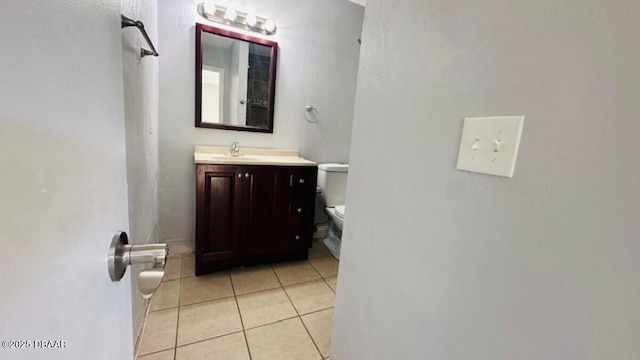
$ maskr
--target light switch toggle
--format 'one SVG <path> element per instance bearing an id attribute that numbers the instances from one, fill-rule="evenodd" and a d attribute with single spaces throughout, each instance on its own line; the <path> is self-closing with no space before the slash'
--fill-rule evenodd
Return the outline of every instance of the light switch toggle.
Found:
<path id="1" fill-rule="evenodd" d="M 477 151 L 479 147 L 479 143 L 480 139 L 476 138 L 471 146 L 471 148 L 473 151 Z"/>
<path id="2" fill-rule="evenodd" d="M 492 147 L 493 152 L 498 152 L 500 151 L 501 143 L 502 141 L 500 139 L 496 139 L 492 141 L 493 147 L 493 149 Z"/>

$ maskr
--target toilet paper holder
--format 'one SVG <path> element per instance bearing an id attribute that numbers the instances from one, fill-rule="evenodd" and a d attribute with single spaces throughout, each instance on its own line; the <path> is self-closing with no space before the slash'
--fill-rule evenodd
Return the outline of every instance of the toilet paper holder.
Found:
<path id="1" fill-rule="evenodd" d="M 143 270 L 138 274 L 137 279 L 138 287 L 144 299 L 150 298 L 160 285 L 165 273 L 164 269 L 169 251 L 167 244 L 159 244 L 129 245 L 127 233 L 122 231 L 115 234 L 110 245 L 108 255 L 108 269 L 111 280 L 115 282 L 121 280 L 125 273 L 128 265 L 145 264 L 153 265 L 151 268 Z"/>

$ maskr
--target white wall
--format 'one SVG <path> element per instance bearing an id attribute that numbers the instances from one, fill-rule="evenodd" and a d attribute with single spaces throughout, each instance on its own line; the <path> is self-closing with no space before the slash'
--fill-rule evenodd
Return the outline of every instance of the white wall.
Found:
<path id="1" fill-rule="evenodd" d="M 640 227 L 640 162 L 636 143 L 640 135 L 640 22 L 640 2 L 594 0 L 492 1 L 384 0 L 367 3 L 355 111 L 347 201 L 349 206 L 344 235 L 334 323 L 332 359 L 492 359 L 638 359 L 640 352 Z M 514 179 L 508 179 L 456 171 L 455 166 L 463 118 L 470 115 L 502 115 L 506 114 L 527 115 Z"/>
<path id="2" fill-rule="evenodd" d="M 137 28 L 130 27 L 122 30 L 123 54 L 123 73 L 127 159 L 127 171 L 129 218 L 130 227 L 129 238 L 132 244 L 158 243 L 158 86 L 158 59 L 151 56 L 140 58 L 140 47 L 149 47 Z M 140 20 L 144 23 L 146 31 L 157 48 L 157 0 L 122 0 L 122 14 L 135 20 Z M 137 282 L 132 281 L 133 331 L 134 340 L 140 333 L 148 304 L 141 296 L 137 288 Z M 130 270 L 135 278 L 142 268 L 131 266 Z M 170 49 L 157 49 L 161 54 Z"/>
<path id="3" fill-rule="evenodd" d="M 193 145 L 229 145 L 236 140 L 244 147 L 290 148 L 299 149 L 302 156 L 321 162 L 335 161 L 348 162 L 359 48 L 358 41 L 362 25 L 363 8 L 346 0 L 315 0 L 302 2 L 281 0 L 259 1 L 255 0 L 233 1 L 239 10 L 250 10 L 259 15 L 273 18 L 278 26 L 276 35 L 267 37 L 279 43 L 279 52 L 277 73 L 274 134 L 267 134 L 198 128 L 194 125 L 195 22 L 209 23 L 196 13 L 196 5 L 201 1 L 187 0 L 159 0 L 158 7 L 160 48 L 169 49 L 159 58 L 160 98 L 160 241 L 177 240 L 193 241 L 195 201 L 195 168 L 193 162 Z M 314 125 L 304 121 L 303 115 L 306 104 L 311 104 L 320 110 L 321 121 Z"/>

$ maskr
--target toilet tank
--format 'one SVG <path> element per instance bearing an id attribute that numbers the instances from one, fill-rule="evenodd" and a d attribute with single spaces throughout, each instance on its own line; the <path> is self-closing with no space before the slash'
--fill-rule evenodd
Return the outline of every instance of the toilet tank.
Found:
<path id="1" fill-rule="evenodd" d="M 330 207 L 334 207 L 337 205 L 344 205 L 345 203 L 346 183 L 347 185 L 348 164 L 342 164 L 331 163 L 327 164 L 318 164 L 318 170 L 317 185 L 322 189 L 321 196 L 326 206 Z"/>

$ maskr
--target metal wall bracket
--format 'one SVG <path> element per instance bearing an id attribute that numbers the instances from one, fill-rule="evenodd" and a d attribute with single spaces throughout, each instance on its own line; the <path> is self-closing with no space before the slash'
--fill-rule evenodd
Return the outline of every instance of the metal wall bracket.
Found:
<path id="1" fill-rule="evenodd" d="M 128 265 L 143 264 L 147 264 L 152 265 L 152 268 L 139 272 L 137 279 L 138 287 L 143 297 L 150 298 L 160 285 L 164 276 L 164 269 L 169 251 L 168 244 L 129 245 L 127 233 L 123 232 L 117 232 L 112 239 L 108 254 L 108 272 L 113 282 L 121 280 L 125 273 Z"/>
<path id="2" fill-rule="evenodd" d="M 123 28 L 127 27 L 134 26 L 138 28 L 145 39 L 147 43 L 151 50 L 146 50 L 148 49 L 141 48 L 141 56 L 143 57 L 148 55 L 159 56 L 159 55 L 155 48 L 144 27 L 144 24 L 140 21 L 136 21 L 125 16 L 121 15 L 122 22 L 121 27 Z"/>

